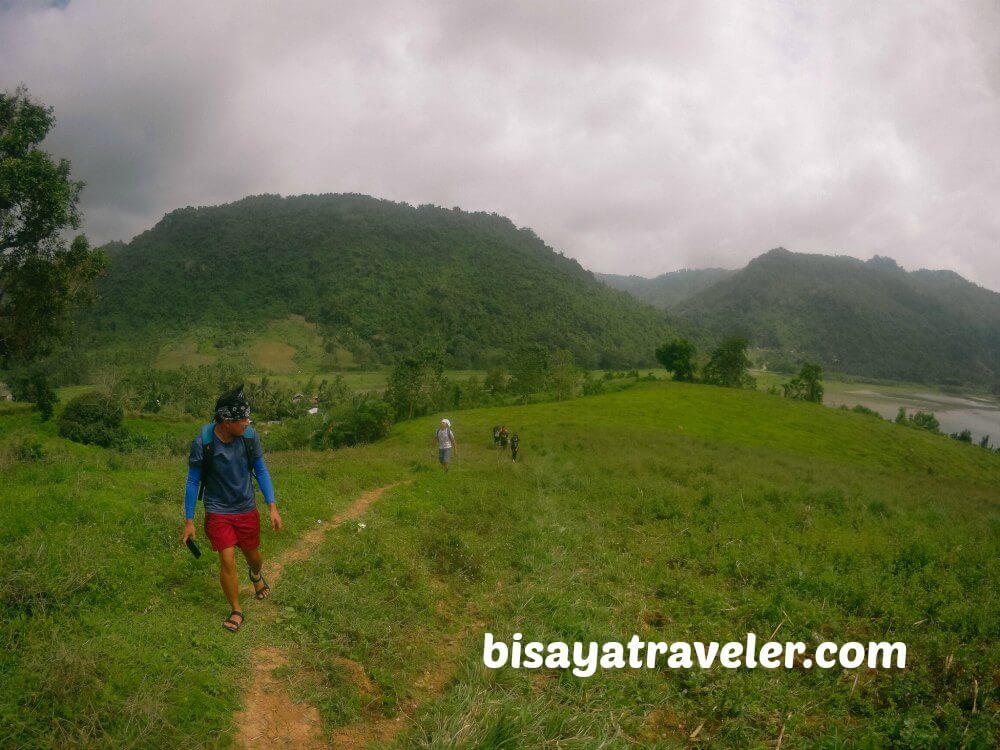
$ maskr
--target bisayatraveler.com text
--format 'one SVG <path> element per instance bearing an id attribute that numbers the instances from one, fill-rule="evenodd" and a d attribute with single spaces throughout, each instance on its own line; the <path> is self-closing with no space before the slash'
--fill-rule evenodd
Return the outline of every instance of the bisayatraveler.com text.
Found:
<path id="1" fill-rule="evenodd" d="M 599 669 L 695 669 L 710 669 L 717 666 L 728 669 L 856 668 L 863 665 L 872 668 L 906 668 L 907 644 L 900 642 L 821 642 L 811 652 L 802 641 L 759 641 L 754 633 L 748 633 L 743 641 L 719 642 L 647 641 L 634 634 L 628 642 L 554 642 L 524 641 L 522 633 L 514 633 L 508 641 L 498 640 L 489 632 L 484 634 L 483 663 L 489 669 L 569 669 L 578 677 L 590 677 Z"/>

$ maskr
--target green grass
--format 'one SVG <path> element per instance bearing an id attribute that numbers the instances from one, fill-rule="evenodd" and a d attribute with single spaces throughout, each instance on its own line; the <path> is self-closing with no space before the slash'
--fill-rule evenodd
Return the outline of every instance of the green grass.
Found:
<path id="1" fill-rule="evenodd" d="M 293 657 L 285 675 L 291 691 L 319 707 L 326 730 L 418 708 L 394 744 L 407 747 L 506 748 L 685 747 L 700 724 L 696 745 L 738 748 L 772 746 L 784 725 L 784 747 L 992 747 L 997 735 L 1000 581 L 1000 455 L 860 415 L 753 393 L 657 382 L 619 393 L 560 403 L 455 412 L 452 416 L 460 450 L 450 475 L 436 469 L 430 437 L 436 417 L 400 424 L 383 444 L 333 453 L 277 453 L 268 458 L 289 528 L 279 538 L 265 534 L 266 555 L 275 554 L 365 489 L 407 478 L 368 512 L 363 530 L 354 522 L 331 532 L 313 558 L 287 567 L 271 602 L 249 604 L 247 627 L 235 639 L 218 627 L 225 610 L 208 556 L 197 563 L 177 544 L 184 457 L 162 449 L 123 455 L 67 444 L 21 408 L 0 411 L 0 462 L 6 484 L 0 579 L 0 746 L 217 746 L 228 742 L 256 644 L 282 645 Z M 487 670 L 480 664 L 483 632 L 541 640 L 627 641 L 634 632 L 651 640 L 730 640 L 752 631 L 765 638 L 780 624 L 779 638 L 804 641 L 905 640 L 910 650 L 907 670 L 628 670 L 601 672 L 586 680 L 555 671 Z M 515 465 L 492 450 L 489 429 L 501 421 L 522 435 L 522 461 Z M 342 657 L 359 662 L 377 687 L 376 697 L 362 696 L 341 665 Z M 197 424 L 142 420 L 147 435 L 183 436 Z M 36 462 L 16 460 L 16 447 L 27 438 L 41 441 L 48 457 Z M 264 607 L 278 607 L 277 624 L 261 626 Z M 425 688 L 428 673 L 444 681 L 440 693 Z"/>

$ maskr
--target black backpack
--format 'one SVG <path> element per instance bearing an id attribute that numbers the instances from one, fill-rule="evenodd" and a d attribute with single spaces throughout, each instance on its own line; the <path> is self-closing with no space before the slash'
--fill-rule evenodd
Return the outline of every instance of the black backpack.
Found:
<path id="1" fill-rule="evenodd" d="M 202 453 L 201 476 L 198 495 L 198 499 L 202 501 L 207 479 L 211 471 L 213 461 L 214 423 L 210 423 L 203 426 L 201 433 L 202 443 Z M 248 470 L 253 477 L 254 451 L 254 445 L 255 433 L 253 427 L 248 426 L 242 438 L 247 460 Z"/>

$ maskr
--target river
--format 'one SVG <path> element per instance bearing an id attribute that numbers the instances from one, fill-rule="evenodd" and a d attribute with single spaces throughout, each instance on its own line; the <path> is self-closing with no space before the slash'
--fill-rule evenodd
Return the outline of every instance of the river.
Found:
<path id="1" fill-rule="evenodd" d="M 825 394 L 824 403 L 831 407 L 862 405 L 874 410 L 885 418 L 894 419 L 900 407 L 906 408 L 908 415 L 917 411 L 932 412 L 939 421 L 941 431 L 948 434 L 970 429 L 975 442 L 988 435 L 993 446 L 1000 445 L 1000 401 L 977 396 L 919 392 L 904 392 L 897 389 L 883 391 L 873 385 L 839 385 Z"/>

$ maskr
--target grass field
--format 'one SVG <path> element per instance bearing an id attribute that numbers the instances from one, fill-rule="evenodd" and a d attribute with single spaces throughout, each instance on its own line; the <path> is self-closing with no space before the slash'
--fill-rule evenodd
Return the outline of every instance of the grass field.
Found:
<path id="1" fill-rule="evenodd" d="M 288 661 L 272 675 L 277 689 L 316 708 L 324 737 L 345 746 L 491 748 L 774 747 L 780 735 L 784 747 L 993 747 L 1000 731 L 1000 586 L 1000 455 L 861 415 L 754 393 L 656 382 L 619 393 L 558 403 L 456 412 L 452 417 L 460 448 L 450 475 L 436 469 L 430 437 L 435 417 L 400 424 L 382 444 L 330 453 L 278 452 L 268 458 L 287 526 L 280 537 L 264 533 L 265 555 L 281 555 L 366 490 L 398 482 L 362 518 L 331 529 L 309 557 L 287 565 L 270 602 L 246 602 L 247 626 L 234 637 L 219 627 L 226 610 L 210 555 L 196 562 L 179 543 L 185 447 L 197 424 L 147 419 L 132 422 L 159 447 L 125 455 L 69 444 L 19 406 L 0 411 L 0 454 L 5 512 L 0 534 L 0 747 L 226 747 L 237 735 L 233 717 L 244 703 L 261 649 L 280 649 Z M 488 670 L 481 664 L 483 632 L 543 641 L 728 640 L 775 632 L 788 641 L 903 640 L 910 650 L 907 670 L 610 670 L 582 679 L 560 670 Z M 488 429 L 501 421 L 522 435 L 522 462 L 493 452 Z"/>

